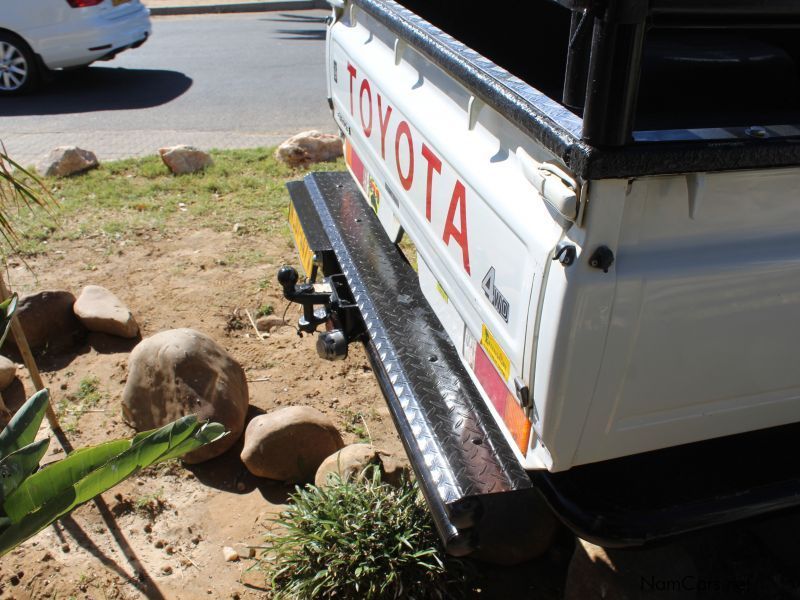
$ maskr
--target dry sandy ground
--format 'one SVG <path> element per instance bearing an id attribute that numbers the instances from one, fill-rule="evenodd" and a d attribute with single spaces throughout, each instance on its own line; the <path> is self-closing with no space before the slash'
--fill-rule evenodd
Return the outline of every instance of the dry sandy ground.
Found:
<path id="1" fill-rule="evenodd" d="M 192 327 L 213 337 L 244 366 L 248 380 L 252 415 L 291 403 L 316 406 L 334 419 L 349 444 L 368 431 L 377 446 L 391 453 L 403 452 L 363 353 L 357 347 L 346 362 L 328 363 L 317 359 L 313 338 L 299 338 L 293 328 L 284 327 L 263 341 L 257 337 L 244 312 L 269 303 L 281 314 L 286 306 L 274 280 L 279 264 L 296 262 L 293 248 L 281 237 L 271 240 L 213 231 L 191 231 L 177 237 L 146 234 L 125 243 L 104 237 L 54 244 L 47 256 L 28 261 L 33 274 L 19 264 L 7 274 L 13 288 L 22 294 L 40 289 L 65 289 L 77 294 L 88 283 L 106 286 L 126 302 L 138 320 L 144 337 L 171 328 Z M 98 504 L 90 503 L 75 511 L 69 519 L 44 531 L 0 561 L 1 598 L 196 598 L 261 597 L 264 592 L 241 584 L 242 573 L 253 561 L 224 562 L 222 547 L 237 544 L 260 545 L 274 515 L 279 512 L 292 488 L 252 477 L 239 460 L 240 445 L 219 458 L 188 469 L 179 465 L 149 470 L 106 493 Z M 121 421 L 120 401 L 126 378 L 128 355 L 135 343 L 93 333 L 73 354 L 42 357 L 39 364 L 56 404 L 76 392 L 82 378 L 98 377 L 103 400 L 79 417 L 68 409 L 62 420 L 70 444 L 80 447 L 135 433 Z M 19 381 L 3 394 L 9 406 L 18 405 L 33 389 L 23 369 Z M 225 257 L 246 255 L 249 249 L 277 259 L 275 263 L 239 266 Z M 46 462 L 64 456 L 54 438 Z M 286 318 L 295 321 L 300 309 L 293 304 Z"/>
<path id="2" fill-rule="evenodd" d="M 99 284 L 115 292 L 133 310 L 145 337 L 170 328 L 193 327 L 213 337 L 241 362 L 247 372 L 252 414 L 291 404 L 307 404 L 319 408 L 336 422 L 348 443 L 368 437 L 385 452 L 403 454 L 390 418 L 363 353 L 356 347 L 347 361 L 329 364 L 316 358 L 313 338 L 301 338 L 288 326 L 264 340 L 257 338 L 244 313 L 269 302 L 280 316 L 286 306 L 274 278 L 280 264 L 297 262 L 289 238 L 189 230 L 178 234 L 138 233 L 127 239 L 99 236 L 51 243 L 49 254 L 30 260 L 31 271 L 18 263 L 7 274 L 12 287 L 22 294 L 41 289 L 65 289 L 77 294 L 85 284 Z M 264 598 L 264 577 L 248 569 L 254 561 L 225 562 L 221 548 L 239 544 L 259 546 L 291 488 L 250 476 L 238 458 L 240 445 L 216 460 L 188 468 L 176 463 L 147 470 L 79 509 L 0 560 L 0 599 L 54 598 L 135 599 Z M 701 592 L 697 598 L 800 598 L 800 545 L 781 523 L 777 524 L 777 550 L 749 527 L 737 527 L 688 541 L 703 580 L 729 587 Z M 80 447 L 135 433 L 121 421 L 120 401 L 126 378 L 128 355 L 135 343 L 95 334 L 71 354 L 44 355 L 39 362 L 56 405 L 74 396 L 83 378 L 98 377 L 103 400 L 81 415 L 80 406 L 67 406 L 62 420 L 70 445 Z M 489 571 L 480 598 L 530 598 L 552 600 L 559 597 L 570 553 L 569 539 L 541 560 L 514 570 Z M 9 406 L 18 406 L 33 389 L 23 369 L 19 381 L 2 395 Z M 46 462 L 63 456 L 55 439 Z M 287 315 L 295 322 L 300 308 L 292 305 Z M 730 586 L 747 583 L 743 594 Z M 800 527 L 796 520 L 786 522 L 797 531 Z M 269 256 L 270 263 L 252 257 Z"/>

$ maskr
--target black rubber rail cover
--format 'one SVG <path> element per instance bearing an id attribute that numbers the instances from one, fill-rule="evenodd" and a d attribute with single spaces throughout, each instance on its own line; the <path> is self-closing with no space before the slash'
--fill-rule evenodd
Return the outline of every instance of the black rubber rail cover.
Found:
<path id="1" fill-rule="evenodd" d="M 503 510 L 498 495 L 532 489 L 532 482 L 512 451 L 463 365 L 455 348 L 419 288 L 417 276 L 398 249 L 390 240 L 348 173 L 315 173 L 306 177 L 305 185 L 363 317 L 368 334 L 367 351 L 397 427 L 441 535 L 451 553 L 468 553 L 474 544 L 471 531 L 484 510 Z"/>

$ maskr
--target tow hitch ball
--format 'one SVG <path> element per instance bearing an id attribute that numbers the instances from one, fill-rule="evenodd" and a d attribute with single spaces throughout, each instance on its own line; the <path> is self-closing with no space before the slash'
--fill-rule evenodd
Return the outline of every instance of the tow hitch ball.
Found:
<path id="1" fill-rule="evenodd" d="M 320 333 L 316 345 L 317 352 L 321 358 L 328 360 L 341 360 L 347 357 L 349 343 L 358 339 L 363 335 L 364 327 L 360 314 L 343 275 L 334 275 L 325 278 L 322 284 L 308 283 L 298 284 L 299 278 L 298 272 L 292 266 L 284 266 L 279 269 L 277 278 L 283 290 L 284 297 L 289 301 L 300 304 L 304 309 L 298 323 L 299 334 L 306 333 L 313 334 L 321 324 L 328 329 Z"/>

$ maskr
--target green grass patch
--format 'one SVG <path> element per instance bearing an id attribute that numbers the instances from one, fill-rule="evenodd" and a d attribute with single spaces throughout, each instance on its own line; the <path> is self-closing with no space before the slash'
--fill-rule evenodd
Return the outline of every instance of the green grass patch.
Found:
<path id="1" fill-rule="evenodd" d="M 256 317 L 269 316 L 274 313 L 274 307 L 270 304 L 265 304 L 260 306 L 256 312 Z"/>
<path id="2" fill-rule="evenodd" d="M 290 239 L 283 222 L 289 200 L 284 183 L 303 176 L 305 172 L 290 168 L 274 159 L 272 148 L 212 151 L 214 166 L 201 173 L 179 176 L 172 175 L 157 156 L 104 163 L 98 169 L 76 176 L 62 179 L 46 178 L 44 182 L 59 204 L 49 211 L 21 209 L 11 217 L 19 238 L 19 251 L 27 256 L 47 252 L 49 241 L 98 237 L 116 241 L 133 238 L 145 232 L 161 232 L 188 228 L 208 228 L 218 231 L 229 231 L 236 222 L 244 224 L 248 233 L 275 232 Z M 341 170 L 345 167 L 341 160 L 335 163 L 320 163 L 311 170 Z M 259 256 L 234 257 L 236 262 L 248 264 Z"/>
<path id="3" fill-rule="evenodd" d="M 90 376 L 80 380 L 77 391 L 67 395 L 60 400 L 57 406 L 57 414 L 65 431 L 72 433 L 78 430 L 78 425 L 81 417 L 100 403 L 104 396 L 100 388 L 100 381 L 98 377 Z"/>
<path id="4" fill-rule="evenodd" d="M 290 499 L 290 508 L 282 514 L 279 524 L 286 530 L 269 535 L 266 551 L 260 562 L 272 584 L 273 597 L 278 599 L 301 598 L 374 600 L 388 598 L 427 599 L 459 598 L 466 591 L 464 563 L 445 557 L 426 506 L 414 482 L 406 482 L 396 489 L 380 481 L 380 470 L 374 469 L 360 481 L 335 481 L 323 489 L 310 486 L 298 490 Z"/>

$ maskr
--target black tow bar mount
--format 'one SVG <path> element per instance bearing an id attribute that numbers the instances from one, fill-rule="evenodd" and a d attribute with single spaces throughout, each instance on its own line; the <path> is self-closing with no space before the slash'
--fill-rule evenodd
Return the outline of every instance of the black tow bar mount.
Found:
<path id="1" fill-rule="evenodd" d="M 362 339 L 365 331 L 363 320 L 344 276 L 340 274 L 335 274 L 325 278 L 320 285 L 312 282 L 299 284 L 299 275 L 296 269 L 290 266 L 282 266 L 278 273 L 278 281 L 283 289 L 285 299 L 303 306 L 303 313 L 298 322 L 299 333 L 314 334 L 319 326 L 324 325 L 326 330 L 320 333 L 316 346 L 319 356 L 327 360 L 341 360 L 347 357 L 349 343 Z"/>

